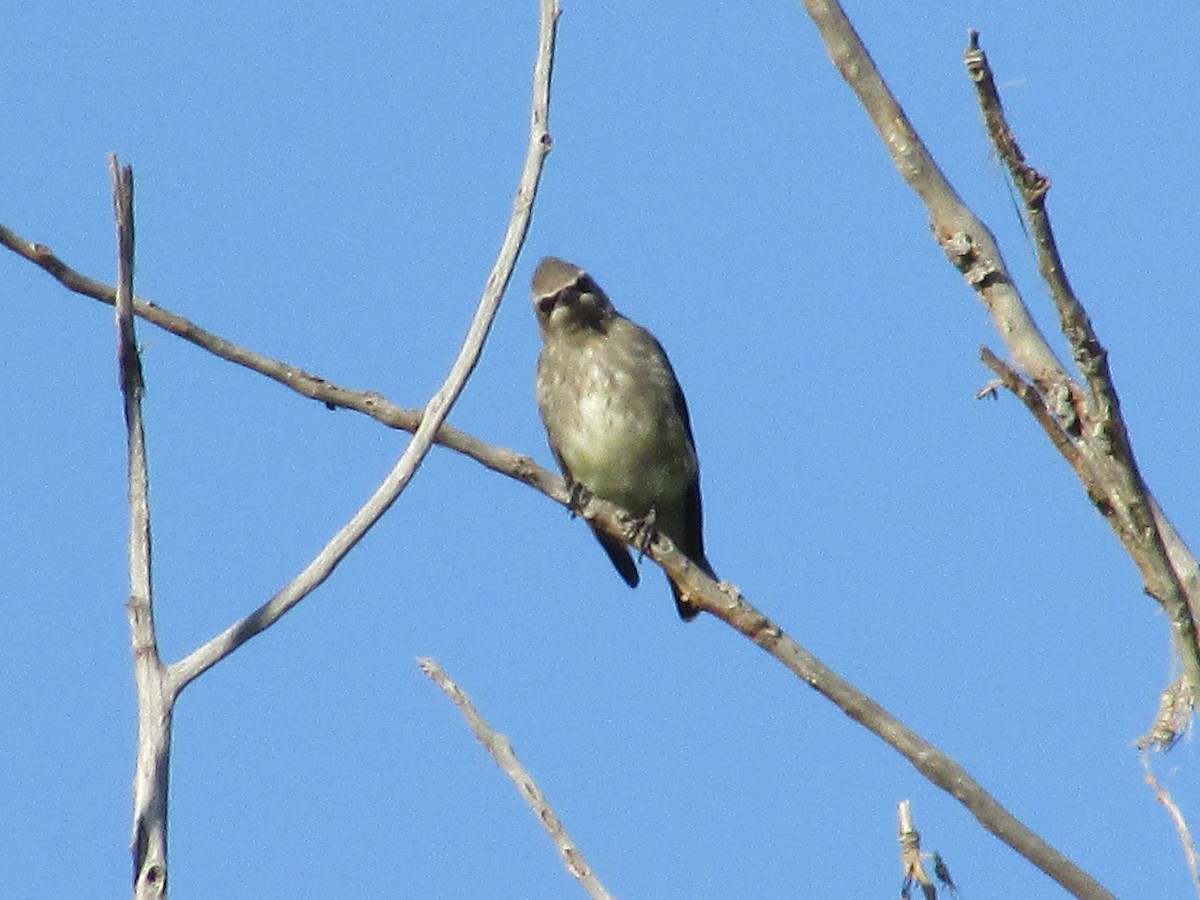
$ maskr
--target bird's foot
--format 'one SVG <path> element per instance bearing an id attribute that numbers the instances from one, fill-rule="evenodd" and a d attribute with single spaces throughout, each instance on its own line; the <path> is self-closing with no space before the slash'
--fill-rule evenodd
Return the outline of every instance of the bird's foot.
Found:
<path id="1" fill-rule="evenodd" d="M 638 550 L 638 562 L 641 562 L 657 534 L 655 526 L 656 511 L 652 506 L 647 515 L 641 518 L 630 516 L 624 517 L 630 544 Z"/>
<path id="2" fill-rule="evenodd" d="M 571 518 L 577 517 L 580 513 L 582 509 L 589 501 L 592 495 L 581 483 L 570 478 L 566 479 L 568 490 L 568 504 Z"/>

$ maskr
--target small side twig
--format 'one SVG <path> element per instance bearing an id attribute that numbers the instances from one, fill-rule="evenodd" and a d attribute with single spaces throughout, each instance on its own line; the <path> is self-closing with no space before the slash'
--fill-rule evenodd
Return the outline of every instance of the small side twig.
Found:
<path id="1" fill-rule="evenodd" d="M 1146 775 L 1146 781 L 1154 791 L 1157 799 L 1167 810 L 1179 836 L 1184 854 L 1198 895 L 1200 895 L 1200 861 L 1197 856 L 1197 851 L 1184 815 L 1170 794 L 1159 782 L 1153 771 L 1147 751 L 1143 749 L 1140 756 Z"/>
<path id="2" fill-rule="evenodd" d="M 919 885 L 926 900 L 936 900 L 937 892 L 933 881 L 925 870 L 920 843 L 920 835 L 912 821 L 911 802 L 905 799 L 898 806 L 898 817 L 899 821 L 898 838 L 901 845 L 901 860 L 903 871 L 903 879 L 901 891 L 902 898 L 909 898 L 911 894 L 911 887 L 914 883 Z"/>
<path id="3" fill-rule="evenodd" d="M 901 861 L 904 875 L 900 894 L 903 900 L 911 898 L 913 885 L 919 885 L 925 900 L 937 900 L 937 887 L 935 880 L 942 885 L 952 898 L 959 898 L 959 893 L 945 862 L 938 852 L 928 853 L 921 849 L 921 837 L 914 824 L 910 800 L 903 800 L 898 805 L 898 839 L 901 845 Z M 925 866 L 926 857 L 933 861 L 933 877 L 931 878 Z"/>
<path id="4" fill-rule="evenodd" d="M 998 381 L 1025 405 L 1056 448 L 1081 478 L 1094 502 L 1100 502 L 1101 497 L 1094 493 L 1089 483 L 1091 475 L 1084 463 L 1080 452 L 1061 427 L 1058 420 L 1047 406 L 1045 398 L 1011 366 L 986 347 L 980 347 L 981 361 L 998 376 Z"/>
<path id="5" fill-rule="evenodd" d="M 520 791 L 555 844 L 566 867 L 594 900 L 611 900 L 612 896 L 595 875 L 582 852 L 568 834 L 560 819 L 536 783 L 519 761 L 507 737 L 493 729 L 478 711 L 469 697 L 446 673 L 434 659 L 420 658 L 418 663 L 423 672 L 435 682 L 457 705 L 474 734 Z"/>

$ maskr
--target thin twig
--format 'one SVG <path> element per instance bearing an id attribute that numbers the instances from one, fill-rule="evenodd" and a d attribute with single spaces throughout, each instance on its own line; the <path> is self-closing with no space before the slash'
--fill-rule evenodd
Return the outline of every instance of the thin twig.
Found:
<path id="1" fill-rule="evenodd" d="M 328 578 L 338 564 L 399 497 L 427 455 L 439 431 L 475 367 L 525 239 L 544 161 L 552 145 L 547 130 L 556 28 L 559 9 L 556 0 L 541 0 L 541 23 L 539 33 L 539 50 L 535 67 L 529 144 L 511 215 L 500 250 L 462 348 L 445 381 L 426 406 L 412 438 L 396 465 L 373 495 L 302 572 L 268 602 L 170 667 L 170 674 L 178 690 L 278 620 Z"/>
<path id="2" fill-rule="evenodd" d="M 936 886 L 925 869 L 921 850 L 920 835 L 913 823 L 911 809 L 911 802 L 903 799 L 898 806 L 898 839 L 901 845 L 901 860 L 903 871 L 903 886 L 901 892 L 902 897 L 911 896 L 910 885 L 914 883 L 920 885 L 925 900 L 936 900 L 937 895 Z"/>
<path id="3" fill-rule="evenodd" d="M 1080 451 L 1063 430 L 1058 420 L 1046 406 L 1045 398 L 1011 366 L 997 356 L 988 347 L 980 347 L 981 361 L 997 375 L 1000 383 L 1024 403 L 1055 447 L 1073 468 L 1089 489 L 1089 495 L 1093 497 L 1093 502 L 1100 502 L 1102 498 L 1093 495 L 1089 483 L 1091 473 L 1086 467 Z"/>
<path id="4" fill-rule="evenodd" d="M 979 42 L 979 32 L 971 28 L 968 33 L 969 43 L 964 58 L 968 74 L 976 86 L 979 102 L 990 138 L 1021 194 L 1037 247 L 1041 273 L 1050 289 L 1060 316 L 1060 326 L 1072 350 L 1072 354 L 1081 371 L 1091 379 L 1095 375 L 1099 379 L 1091 383 L 1093 397 L 1100 400 L 1112 390 L 1105 354 L 1092 327 L 1090 320 L 1071 287 L 1044 203 L 1052 182 L 1028 163 L 1006 118 L 992 71 Z M 1113 394 L 1105 400 L 1116 408 L 1116 398 Z"/>
<path id="5" fill-rule="evenodd" d="M 432 679 L 457 705 L 477 738 L 517 787 L 535 813 L 555 844 L 568 871 L 579 881 L 594 900 L 612 900 L 612 896 L 606 889 L 592 870 L 582 852 L 570 837 L 557 814 L 533 779 L 517 758 L 507 737 L 493 729 L 478 711 L 469 697 L 432 658 L 419 658 L 418 663 L 424 673 Z"/>
<path id="6" fill-rule="evenodd" d="M 1200 861 L 1185 818 L 1169 792 L 1163 787 L 1154 774 L 1147 751 L 1143 749 L 1140 756 L 1146 775 L 1146 781 L 1155 792 L 1156 798 L 1168 811 L 1179 836 L 1188 866 L 1198 895 L 1200 895 Z"/>

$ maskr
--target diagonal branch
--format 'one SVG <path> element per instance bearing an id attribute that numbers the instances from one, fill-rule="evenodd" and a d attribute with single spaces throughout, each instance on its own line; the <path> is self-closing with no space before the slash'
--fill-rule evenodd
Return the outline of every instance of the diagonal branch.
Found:
<path id="1" fill-rule="evenodd" d="M 135 315 L 222 359 L 238 364 L 330 409 L 345 409 L 361 413 L 393 429 L 414 432 L 422 421 L 422 410 L 398 406 L 376 391 L 354 389 L 335 383 L 292 364 L 259 353 L 211 332 L 185 317 L 147 299 L 134 297 L 133 309 Z M 551 488 L 558 477 L 539 467 L 528 457 L 487 443 L 450 425 L 443 424 L 435 434 L 435 443 L 457 451 L 493 470 L 524 482 L 561 501 L 566 495 Z M 37 265 L 73 292 L 113 305 L 116 297 L 116 288 L 78 272 L 55 255 L 46 245 L 30 241 L 0 224 L 0 244 Z"/>
<path id="2" fill-rule="evenodd" d="M 1024 824 L 985 790 L 961 764 L 897 719 L 891 713 L 815 657 L 754 606 L 732 584 L 715 582 L 661 536 L 646 552 L 665 569 L 692 604 L 713 615 L 747 637 L 849 716 L 896 750 L 927 779 L 964 804 L 981 825 L 1077 897 L 1108 898 L 1114 896 L 1097 881 Z M 622 517 L 615 507 L 592 498 L 580 513 L 614 536 L 622 534 Z"/>
<path id="3" fill-rule="evenodd" d="M 1017 291 L 992 234 L 957 194 L 924 145 L 836 0 L 801 0 L 817 26 L 835 64 L 870 116 L 902 177 L 922 199 L 930 214 L 935 238 L 984 303 L 1017 365 L 1028 377 L 1067 438 L 1075 442 L 1082 462 L 1091 473 L 1084 484 L 1143 574 L 1146 590 L 1163 604 L 1171 620 L 1174 642 L 1184 662 L 1185 675 L 1194 695 L 1200 698 L 1200 566 L 1154 501 L 1138 472 L 1104 352 L 1084 311 L 1071 292 L 1043 206 L 1048 181 L 1027 165 L 1006 124 L 998 101 L 984 104 L 985 117 L 1018 185 L 1028 189 L 1027 208 L 1039 245 L 1041 266 L 1058 304 L 1060 322 L 1091 391 L 1078 386 L 1052 351 Z M 995 98 L 995 86 L 974 35 L 966 57 L 979 91 Z"/>
<path id="4" fill-rule="evenodd" d="M 1103 513 L 1142 572 L 1147 592 L 1161 603 L 1171 620 L 1175 646 L 1180 654 L 1193 698 L 1200 697 L 1200 639 L 1196 623 L 1200 620 L 1200 591 L 1187 589 L 1183 573 L 1196 565 L 1194 559 L 1177 569 L 1167 545 L 1165 516 L 1153 501 L 1138 467 L 1105 352 L 1084 308 L 1072 288 L 1057 244 L 1045 202 L 1052 182 L 1028 163 L 1007 120 L 987 57 L 979 43 L 979 32 L 971 29 L 964 62 L 977 91 L 978 100 L 991 139 L 1021 195 L 1037 248 L 1040 274 L 1049 287 L 1058 312 L 1060 326 L 1072 351 L 1072 356 L 1087 385 L 1087 391 L 1075 384 L 1074 392 L 1085 399 L 1062 439 L 1075 448 L 1076 462 L 1072 463 L 1094 503 Z"/>
<path id="5" fill-rule="evenodd" d="M 493 729 L 478 711 L 471 700 L 432 658 L 421 658 L 418 663 L 423 672 L 441 688 L 459 708 L 474 734 L 518 788 L 554 842 L 567 869 L 578 880 L 593 900 L 612 900 L 612 896 L 594 873 L 583 854 L 567 832 L 557 814 L 533 779 L 517 758 L 508 738 Z"/>

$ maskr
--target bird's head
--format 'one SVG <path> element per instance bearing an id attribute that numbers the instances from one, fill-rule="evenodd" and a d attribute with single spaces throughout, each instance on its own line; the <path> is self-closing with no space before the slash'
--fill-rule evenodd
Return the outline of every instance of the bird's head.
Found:
<path id="1" fill-rule="evenodd" d="M 532 280 L 533 305 L 543 335 L 550 333 L 569 333 L 583 330 L 604 331 L 616 313 L 606 294 L 584 270 L 573 264 L 554 257 L 547 257 L 541 260 Z"/>

